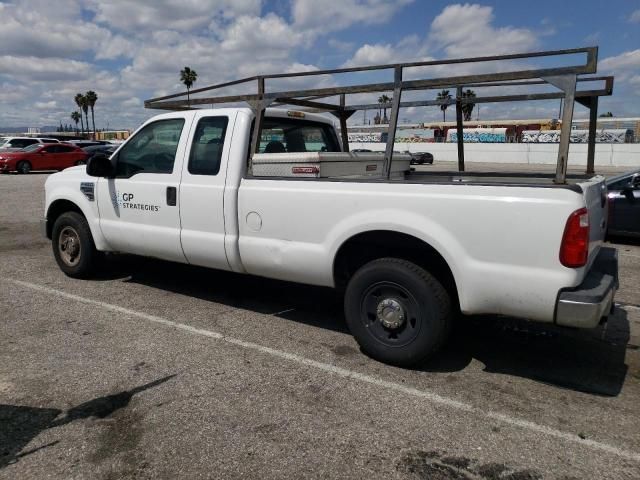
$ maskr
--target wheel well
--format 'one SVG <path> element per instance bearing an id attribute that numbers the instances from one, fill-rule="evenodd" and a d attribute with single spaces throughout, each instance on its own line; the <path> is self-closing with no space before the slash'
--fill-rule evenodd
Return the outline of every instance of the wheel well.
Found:
<path id="1" fill-rule="evenodd" d="M 80 208 L 74 203 L 68 200 L 61 199 L 55 201 L 50 205 L 46 215 L 47 221 L 47 228 L 46 230 L 47 238 L 51 239 L 53 226 L 58 217 L 64 213 L 71 211 L 77 212 L 84 217 L 84 215 Z"/>
<path id="2" fill-rule="evenodd" d="M 337 288 L 343 289 L 352 275 L 363 265 L 378 258 L 389 257 L 399 258 L 410 261 L 420 266 L 436 277 L 440 281 L 456 303 L 458 299 L 456 283 L 450 267 L 440 253 L 430 245 L 422 240 L 404 233 L 380 230 L 361 233 L 352 237 L 343 244 L 338 251 L 334 261 L 334 280 Z"/>

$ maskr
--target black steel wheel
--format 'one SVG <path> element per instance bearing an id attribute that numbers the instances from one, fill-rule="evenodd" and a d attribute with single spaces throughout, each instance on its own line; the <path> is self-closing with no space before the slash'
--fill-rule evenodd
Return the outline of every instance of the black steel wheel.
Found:
<path id="1" fill-rule="evenodd" d="M 31 171 L 32 167 L 29 161 L 21 161 L 17 164 L 16 168 L 17 172 L 21 174 L 27 174 Z"/>
<path id="2" fill-rule="evenodd" d="M 405 260 L 393 258 L 383 258 L 369 262 L 358 270 L 350 280 L 345 293 L 345 312 L 347 323 L 351 332 L 365 353 L 376 359 L 386 363 L 402 366 L 410 366 L 420 362 L 437 352 L 446 339 L 452 320 L 452 311 L 450 298 L 443 286 L 428 272 L 419 266 Z"/>

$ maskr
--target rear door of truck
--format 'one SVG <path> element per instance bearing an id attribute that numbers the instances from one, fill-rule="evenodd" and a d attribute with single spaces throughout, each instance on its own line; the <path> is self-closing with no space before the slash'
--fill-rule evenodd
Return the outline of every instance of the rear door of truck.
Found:
<path id="1" fill-rule="evenodd" d="M 219 112 L 205 111 L 195 113 L 193 127 L 189 135 L 187 155 L 183 166 L 179 197 L 181 228 L 180 238 L 185 257 L 189 263 L 217 269 L 230 270 L 225 249 L 225 235 L 224 196 L 231 140 L 236 114 L 225 109 Z"/>

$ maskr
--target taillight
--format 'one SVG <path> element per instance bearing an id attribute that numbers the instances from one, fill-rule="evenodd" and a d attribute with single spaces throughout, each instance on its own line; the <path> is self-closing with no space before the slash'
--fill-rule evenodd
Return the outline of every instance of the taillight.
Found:
<path id="1" fill-rule="evenodd" d="M 571 268 L 583 267 L 587 262 L 588 258 L 589 238 L 589 220 L 587 208 L 582 208 L 572 213 L 567 220 L 560 249 L 560 262 L 565 266 Z"/>

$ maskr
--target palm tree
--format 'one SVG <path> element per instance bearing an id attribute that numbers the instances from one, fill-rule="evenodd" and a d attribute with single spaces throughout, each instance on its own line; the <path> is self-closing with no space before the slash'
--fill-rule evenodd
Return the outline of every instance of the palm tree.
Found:
<path id="1" fill-rule="evenodd" d="M 91 109 L 93 129 L 94 134 L 93 135 L 94 141 L 96 137 L 95 119 L 94 114 L 94 110 L 95 102 L 96 104 L 98 98 L 97 94 L 93 91 L 92 92 L 91 90 L 86 92 L 85 96 L 87 103 L 88 107 Z"/>
<path id="2" fill-rule="evenodd" d="M 466 103 L 461 106 L 465 121 L 471 121 L 472 112 L 475 106 L 475 103 Z M 462 98 L 476 98 L 476 93 L 469 89 L 468 89 L 462 93 Z"/>
<path id="3" fill-rule="evenodd" d="M 381 108 L 384 112 L 384 116 L 381 122 L 385 122 L 385 124 L 387 120 L 386 111 L 386 104 L 390 102 L 392 99 L 385 94 L 383 94 L 378 98 L 378 102 L 381 106 Z"/>
<path id="4" fill-rule="evenodd" d="M 89 131 L 89 127 L 88 114 L 89 105 L 86 96 L 82 95 L 81 109 L 83 113 L 84 111 L 86 130 L 88 135 Z"/>
<path id="5" fill-rule="evenodd" d="M 185 66 L 183 70 L 180 71 L 180 79 L 182 83 L 183 82 L 187 89 L 188 103 L 190 107 L 190 89 L 196 81 L 198 76 L 197 72 L 189 67 Z"/>
<path id="6" fill-rule="evenodd" d="M 73 111 L 71 114 L 71 117 L 74 122 L 75 122 L 76 126 L 76 132 L 78 131 L 77 126 L 80 120 L 81 122 L 82 118 L 81 114 L 77 111 Z"/>
<path id="7" fill-rule="evenodd" d="M 442 91 L 438 92 L 436 100 L 440 101 L 443 100 L 450 100 L 452 97 L 449 91 L 450 90 L 443 89 Z M 448 108 L 448 104 L 440 104 L 440 108 L 443 113 L 443 122 L 447 121 L 446 120 L 446 109 Z"/>
<path id="8" fill-rule="evenodd" d="M 74 98 L 74 100 L 76 104 L 80 110 L 79 110 L 81 113 L 82 107 L 82 105 L 84 101 L 84 96 L 80 93 L 78 93 Z M 84 134 L 84 125 L 82 115 L 80 114 L 81 129 L 83 136 Z"/>

